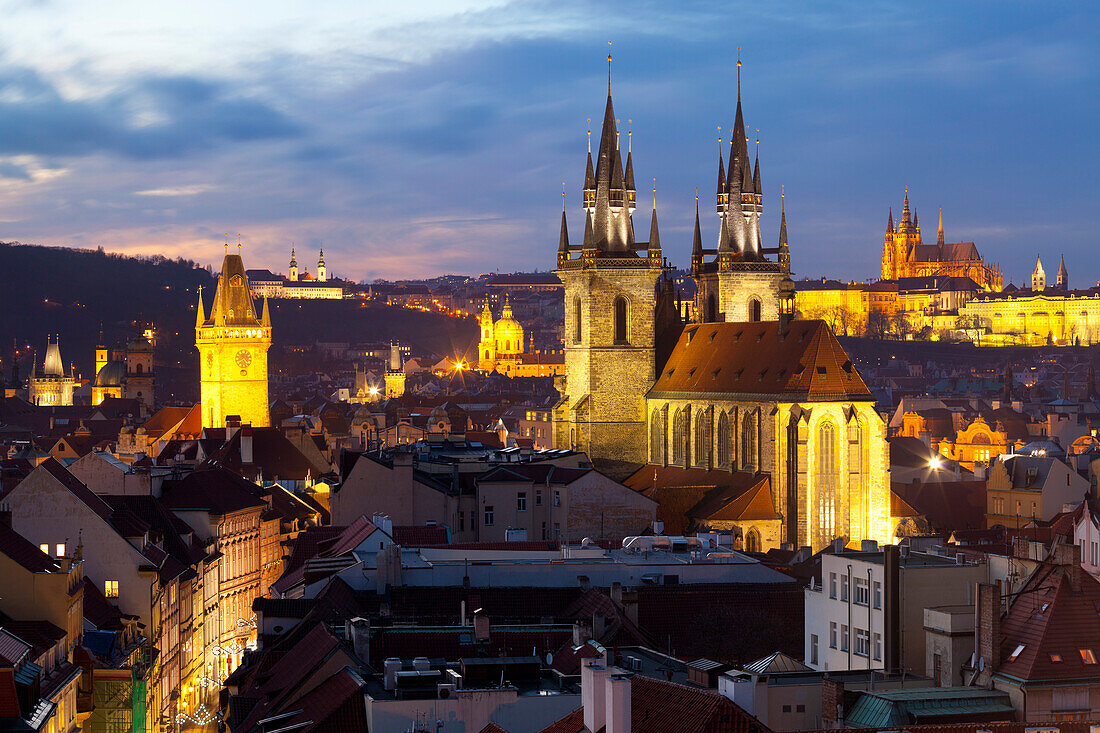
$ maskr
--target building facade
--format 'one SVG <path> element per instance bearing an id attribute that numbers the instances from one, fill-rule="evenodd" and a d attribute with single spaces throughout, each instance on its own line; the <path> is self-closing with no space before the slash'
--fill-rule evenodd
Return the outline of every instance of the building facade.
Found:
<path id="1" fill-rule="evenodd" d="M 155 373 L 154 368 L 154 343 L 151 338 L 153 332 L 149 330 L 127 341 L 126 348 L 113 353 L 101 340 L 95 350 L 95 365 L 96 373 L 92 388 L 92 405 L 100 405 L 106 397 L 134 399 L 151 408 L 154 404 Z"/>
<path id="2" fill-rule="evenodd" d="M 41 371 L 38 371 L 37 358 L 32 362 L 32 369 L 28 384 L 28 400 L 33 404 L 39 406 L 71 406 L 73 402 L 73 392 L 77 382 L 71 370 L 66 374 L 59 350 L 59 341 L 55 336 L 52 341 L 48 338 L 46 353 Z"/>
<path id="3" fill-rule="evenodd" d="M 207 428 L 224 428 L 227 416 L 238 416 L 241 421 L 261 428 L 269 425 L 267 352 L 271 345 L 271 325 L 267 299 L 263 304 L 262 316 L 257 318 L 247 276 L 240 254 L 232 255 L 226 252 L 209 318 L 207 319 L 200 291 L 196 320 L 196 344 L 199 350 L 202 417 L 202 427 Z"/>

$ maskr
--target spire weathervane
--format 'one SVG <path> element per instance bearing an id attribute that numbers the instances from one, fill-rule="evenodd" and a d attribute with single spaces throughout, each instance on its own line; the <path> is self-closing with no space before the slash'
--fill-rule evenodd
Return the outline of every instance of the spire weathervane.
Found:
<path id="1" fill-rule="evenodd" d="M 628 155 L 631 151 L 632 131 L 631 126 L 632 128 L 632 120 L 628 118 Z"/>
<path id="2" fill-rule="evenodd" d="M 591 152 L 591 130 L 590 128 L 591 118 L 587 118 L 586 125 L 586 131 L 588 150 L 589 155 Z"/>
<path id="3" fill-rule="evenodd" d="M 737 60 L 736 64 L 737 70 L 738 96 L 740 99 L 741 75 L 741 61 L 740 57 L 741 47 L 737 47 Z"/>
<path id="4" fill-rule="evenodd" d="M 656 180 L 655 176 L 652 180 L 653 186 L 652 190 L 653 196 L 653 209 L 656 210 Z"/>
<path id="5" fill-rule="evenodd" d="M 562 190 L 563 210 L 563 214 L 566 210 L 566 184 L 563 180 L 562 185 Z"/>
<path id="6" fill-rule="evenodd" d="M 242 254 L 241 253 L 241 246 L 242 248 L 241 239 L 241 234 L 237 232 L 238 244 L 238 255 Z"/>
<path id="7" fill-rule="evenodd" d="M 608 93 L 610 96 L 611 90 L 611 66 L 612 60 L 611 49 L 612 41 L 609 40 L 608 43 L 609 50 L 607 58 L 608 68 Z"/>

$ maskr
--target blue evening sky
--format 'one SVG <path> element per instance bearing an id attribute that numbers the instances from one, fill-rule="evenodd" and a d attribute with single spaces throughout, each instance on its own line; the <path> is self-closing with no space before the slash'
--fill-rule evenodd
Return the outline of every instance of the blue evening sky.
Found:
<path id="1" fill-rule="evenodd" d="M 736 47 L 742 46 L 744 107 L 748 128 L 760 130 L 766 244 L 777 240 L 780 186 L 785 184 L 793 268 L 799 276 L 863 279 L 877 275 L 888 206 L 899 212 L 905 185 L 929 241 L 942 206 L 948 241 L 971 240 L 1017 284 L 1025 280 L 1039 252 L 1049 274 L 1064 253 L 1073 286 L 1095 285 L 1100 275 L 1097 240 L 1100 7 L 1093 3 L 957 2 L 597 2 L 465 0 L 420 2 L 191 0 L 187 2 L 0 0 L 0 239 L 219 261 L 223 232 L 242 233 L 248 266 L 284 271 L 291 242 L 312 272 L 322 241 L 330 271 L 356 280 L 553 267 L 564 180 L 572 235 L 580 237 L 586 120 L 603 116 L 608 39 L 614 41 L 613 95 L 624 130 L 631 119 L 641 237 L 648 229 L 649 187 L 655 177 L 662 244 L 675 264 L 687 265 L 696 188 L 700 191 L 705 241 L 717 238 L 713 208 L 718 132 L 733 124 Z"/>

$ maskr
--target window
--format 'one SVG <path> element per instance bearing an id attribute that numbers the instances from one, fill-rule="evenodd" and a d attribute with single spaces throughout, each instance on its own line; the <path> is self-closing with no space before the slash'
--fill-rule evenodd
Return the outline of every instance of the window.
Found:
<path id="1" fill-rule="evenodd" d="M 1092 541 L 1091 544 L 1091 554 L 1090 558 L 1091 562 L 1090 564 L 1094 565 L 1094 566 L 1098 564 L 1098 558 L 1100 555 L 1098 555 L 1098 551 L 1100 551 L 1100 547 L 1096 541 Z"/>
<path id="2" fill-rule="evenodd" d="M 582 312 L 581 299 L 578 297 L 574 297 L 574 325 L 573 342 L 579 344 L 582 340 Z"/>
<path id="3" fill-rule="evenodd" d="M 858 577 L 854 579 L 854 603 L 858 605 L 867 606 L 869 602 L 869 597 L 868 580 Z"/>
<path id="4" fill-rule="evenodd" d="M 483 526 L 493 526 L 494 522 L 494 507 L 491 505 L 486 505 L 484 508 L 484 513 Z"/>
<path id="5" fill-rule="evenodd" d="M 518 512 L 525 512 L 527 509 L 527 497 L 526 492 L 517 492 L 517 500 L 516 498 Z"/>
<path id="6" fill-rule="evenodd" d="M 838 645 L 837 634 L 837 622 L 830 622 L 830 648 L 836 649 Z"/>
<path id="7" fill-rule="evenodd" d="M 536 490 L 535 495 L 535 506 L 543 506 L 543 494 L 542 490 Z"/>
<path id="8" fill-rule="evenodd" d="M 817 474 L 816 501 L 817 507 L 816 525 L 818 539 L 822 545 L 829 543 L 835 538 L 836 494 L 838 462 L 836 458 L 836 430 L 834 424 L 827 421 L 822 423 L 818 429 L 816 452 Z M 842 600 L 847 600 L 846 593 Z"/>
<path id="9" fill-rule="evenodd" d="M 1061 655 L 1056 653 L 1050 653 L 1050 661 L 1053 663 L 1060 663 L 1064 660 Z"/>
<path id="10" fill-rule="evenodd" d="M 1096 657 L 1095 657 L 1092 649 L 1080 649 L 1079 652 L 1081 656 L 1083 664 L 1089 665 L 1096 664 Z"/>
<path id="11" fill-rule="evenodd" d="M 1002 497 L 993 497 L 993 509 L 995 514 L 999 514 L 1003 515 L 1005 508 L 1005 499 Z"/>
<path id="12" fill-rule="evenodd" d="M 788 704 L 782 706 L 782 712 L 785 713 L 790 713 L 792 710 L 792 706 Z"/>
<path id="13" fill-rule="evenodd" d="M 614 343 L 623 344 L 627 343 L 627 304 L 625 298 L 618 296 L 614 302 Z"/>
<path id="14" fill-rule="evenodd" d="M 56 550 L 56 557 L 66 557 L 66 547 L 65 543 L 57 543 L 55 548 Z"/>
<path id="15" fill-rule="evenodd" d="M 706 322 L 717 322 L 717 307 L 716 296 L 712 293 L 707 297 L 706 306 Z"/>
<path id="16" fill-rule="evenodd" d="M 881 634 L 877 633 L 873 633 L 873 655 L 875 661 L 881 661 L 882 657 L 882 643 Z"/>
<path id="17" fill-rule="evenodd" d="M 751 299 L 749 308 L 750 316 L 749 320 L 753 322 L 760 322 L 762 317 L 761 310 L 761 305 L 760 301 L 756 299 Z"/>
<path id="18" fill-rule="evenodd" d="M 805 705 L 803 704 L 797 704 L 795 707 L 795 711 L 798 713 L 804 713 L 805 711 Z"/>
<path id="19" fill-rule="evenodd" d="M 49 554 L 49 545 L 48 543 L 44 543 L 39 545 L 39 548 L 41 552 L 47 555 Z"/>
<path id="20" fill-rule="evenodd" d="M 541 540 L 548 540 L 547 531 L 547 524 L 544 520 L 541 525 Z"/>
<path id="21" fill-rule="evenodd" d="M 761 552 L 761 542 L 759 533 L 754 528 L 749 530 L 746 536 L 745 546 L 745 550 L 749 552 Z"/>
<path id="22" fill-rule="evenodd" d="M 847 575 L 841 575 L 841 601 L 848 601 L 849 597 L 849 579 Z"/>
<path id="23" fill-rule="evenodd" d="M 875 581 L 873 585 L 874 593 L 873 604 L 875 609 L 882 609 L 882 593 L 881 582 Z"/>
<path id="24" fill-rule="evenodd" d="M 551 539 L 559 539 L 561 535 L 560 524 L 559 522 L 555 522 L 553 527 L 554 537 Z"/>
<path id="25" fill-rule="evenodd" d="M 724 470 L 731 470 L 731 441 L 729 419 L 726 411 L 721 411 L 718 418 L 717 429 L 717 468 Z"/>
<path id="26" fill-rule="evenodd" d="M 832 599 L 837 599 L 837 576 L 835 572 L 829 573 L 830 587 L 829 597 Z"/>
<path id="27" fill-rule="evenodd" d="M 818 664 L 818 644 L 819 642 L 817 634 L 810 634 L 810 660 L 812 665 Z"/>
<path id="28" fill-rule="evenodd" d="M 119 594 L 119 582 L 116 580 L 106 580 L 104 584 L 104 594 L 106 598 L 118 598 Z"/>
<path id="29" fill-rule="evenodd" d="M 554 492 L 553 505 L 557 507 L 557 506 L 561 506 L 561 499 L 559 490 L 555 490 Z"/>
<path id="30" fill-rule="evenodd" d="M 1010 655 L 1007 660 L 1009 662 L 1013 662 L 1022 652 L 1025 648 L 1025 645 L 1020 645 L 1016 646 L 1014 650 Z"/>
<path id="31" fill-rule="evenodd" d="M 867 630 L 856 628 L 855 631 L 855 654 L 861 656 L 867 657 L 870 653 L 870 640 L 869 633 Z"/>
<path id="32" fill-rule="evenodd" d="M 841 651 L 848 651 L 850 644 L 850 634 L 848 625 L 842 623 L 841 628 Z"/>

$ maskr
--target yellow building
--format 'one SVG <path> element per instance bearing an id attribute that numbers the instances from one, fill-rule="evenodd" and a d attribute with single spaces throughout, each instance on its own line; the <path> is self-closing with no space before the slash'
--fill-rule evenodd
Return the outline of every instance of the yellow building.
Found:
<path id="1" fill-rule="evenodd" d="M 385 395 L 386 399 L 400 397 L 405 393 L 406 374 L 403 367 L 399 344 L 391 343 L 390 358 L 388 368 L 384 376 L 385 388 Z"/>
<path id="2" fill-rule="evenodd" d="M 268 373 L 267 353 L 271 345 L 271 325 L 267 301 L 265 297 L 261 317 L 257 318 L 246 272 L 240 254 L 232 255 L 226 251 L 209 319 L 206 315 L 200 291 L 196 319 L 196 344 L 199 349 L 202 420 L 202 428 L 220 428 L 225 426 L 227 416 L 238 416 L 242 423 L 260 427 L 269 427 Z"/>
<path id="3" fill-rule="evenodd" d="M 981 294 L 960 309 L 960 315 L 976 320 L 976 325 L 988 332 L 981 343 L 987 345 L 1017 344 L 1024 345 L 1039 345 L 1048 343 L 1060 345 L 1092 345 L 1100 342 L 1100 291 L 1095 289 L 1074 291 L 1054 288 L 1039 289 L 1009 289 L 1001 293 Z"/>
<path id="4" fill-rule="evenodd" d="M 525 351 L 525 334 L 522 325 L 514 319 L 512 309 L 506 295 L 500 319 L 495 321 L 487 301 L 480 317 L 481 336 L 479 347 L 478 369 L 487 373 L 498 372 L 509 377 L 552 377 L 564 374 L 564 354 L 560 351 Z"/>
<path id="5" fill-rule="evenodd" d="M 155 378 L 153 358 L 154 347 L 150 337 L 154 334 L 151 329 L 129 341 L 125 350 L 113 354 L 102 342 L 95 348 L 95 363 L 96 375 L 92 385 L 92 405 L 99 405 L 108 397 L 135 399 L 151 408 L 154 404 L 154 394 Z"/>
<path id="6" fill-rule="evenodd" d="M 953 439 L 942 439 L 939 448 L 939 453 L 958 463 L 973 472 L 976 466 L 988 466 L 991 460 L 1009 452 L 1011 442 L 1003 425 L 999 423 L 990 426 L 980 414 L 964 429 L 958 432 Z"/>

